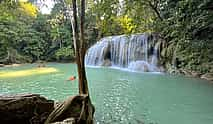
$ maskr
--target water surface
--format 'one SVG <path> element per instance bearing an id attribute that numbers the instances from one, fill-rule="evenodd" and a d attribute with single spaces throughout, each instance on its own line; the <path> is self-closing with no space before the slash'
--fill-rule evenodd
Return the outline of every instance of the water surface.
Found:
<path id="1" fill-rule="evenodd" d="M 87 68 L 87 73 L 92 101 L 96 108 L 95 117 L 98 124 L 142 124 L 143 122 L 147 124 L 213 124 L 213 98 L 212 100 L 213 92 L 213 85 L 204 80 L 169 75 L 156 73 L 138 73 L 106 68 Z M 24 77 L 5 79 L 7 78 L 0 78 L 0 94 L 29 93 L 39 93 L 50 99 L 53 99 L 59 101 L 63 100 L 69 96 L 72 95 L 78 94 L 78 87 L 77 80 L 72 82 L 66 81 L 71 75 L 77 75 L 76 65 L 72 64 L 65 64 L 51 63 L 47 66 L 57 68 L 59 72 L 40 75 L 35 75 Z M 5 71 L 18 70 L 36 68 L 36 65 L 25 65 L 20 67 L 0 68 L 0 72 Z"/>

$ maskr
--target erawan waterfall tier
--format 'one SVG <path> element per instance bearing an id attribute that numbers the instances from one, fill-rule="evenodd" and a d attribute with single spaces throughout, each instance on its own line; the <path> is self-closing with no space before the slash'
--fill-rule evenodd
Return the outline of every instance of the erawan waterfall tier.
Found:
<path id="1" fill-rule="evenodd" d="M 158 39 L 154 36 L 150 34 L 134 34 L 136 35 L 132 35 L 126 36 L 128 35 L 112 36 L 103 38 L 94 45 L 87 51 L 86 58 L 86 65 L 89 66 L 106 66 L 117 67 L 126 69 L 134 71 L 147 72 L 158 72 L 160 71 L 159 56 L 160 47 L 161 43 L 156 40 Z"/>

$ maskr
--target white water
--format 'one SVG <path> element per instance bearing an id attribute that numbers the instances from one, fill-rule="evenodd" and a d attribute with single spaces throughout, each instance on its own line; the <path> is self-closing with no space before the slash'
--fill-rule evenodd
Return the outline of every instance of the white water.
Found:
<path id="1" fill-rule="evenodd" d="M 156 43 L 152 40 L 148 40 L 149 35 L 147 34 L 136 34 L 138 35 L 133 35 L 127 36 L 123 35 L 119 36 L 113 36 L 104 38 L 99 41 L 88 50 L 86 57 L 86 65 L 91 66 L 109 66 L 129 69 L 133 71 L 151 72 L 155 72 L 159 71 L 158 66 L 157 68 L 158 62 L 158 55 L 159 43 Z"/>

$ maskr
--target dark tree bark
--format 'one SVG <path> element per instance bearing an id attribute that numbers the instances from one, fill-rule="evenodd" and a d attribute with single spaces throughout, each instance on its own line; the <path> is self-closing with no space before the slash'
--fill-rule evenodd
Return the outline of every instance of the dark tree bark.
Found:
<path id="1" fill-rule="evenodd" d="M 79 94 L 83 93 L 82 92 L 82 85 L 83 81 L 82 78 L 81 63 L 80 48 L 80 42 L 78 32 L 78 24 L 77 15 L 77 11 L 76 0 L 72 0 L 73 14 L 73 36 L 74 46 L 75 48 L 76 60 L 78 71 L 79 81 L 78 79 L 79 85 Z"/>
<path id="2" fill-rule="evenodd" d="M 74 28 L 73 35 L 75 50 L 77 66 L 78 70 L 79 81 L 79 94 L 89 94 L 87 81 L 85 69 L 84 63 L 84 59 L 86 50 L 84 36 L 84 21 L 85 1 L 83 0 L 81 2 L 81 7 L 80 30 L 80 39 L 79 37 L 77 16 L 77 11 L 76 0 L 74 0 L 72 1 L 73 7 L 73 24 Z"/>
<path id="3" fill-rule="evenodd" d="M 82 80 L 82 85 L 81 89 L 82 88 L 80 92 L 79 90 L 80 95 L 81 93 L 84 94 L 89 94 L 88 85 L 87 78 L 86 78 L 85 63 L 84 65 L 86 50 L 86 45 L 87 43 L 85 41 L 84 34 L 84 30 L 85 14 L 85 0 L 81 0 L 81 10 L 80 25 L 80 42 L 81 40 L 80 44 L 81 42 L 80 47 L 81 45 L 80 50 L 80 54 L 81 64 L 82 78 L 83 82 Z"/>
<path id="4" fill-rule="evenodd" d="M 160 13 L 157 8 L 158 8 L 159 1 L 154 1 L 154 3 L 153 3 L 150 1 L 148 1 L 148 5 L 152 8 L 150 9 L 154 9 L 153 10 L 156 14 L 158 18 L 162 21 L 163 19 L 160 14 Z"/>
<path id="5" fill-rule="evenodd" d="M 90 99 L 89 94 L 88 85 L 86 75 L 85 67 L 84 62 L 86 50 L 86 43 L 84 37 L 84 29 L 85 11 L 85 0 L 81 0 L 80 25 L 80 36 L 79 38 L 77 15 L 77 11 L 76 0 L 72 0 L 73 14 L 73 35 L 75 50 L 77 67 L 78 69 L 78 73 L 79 81 L 78 79 L 79 85 L 79 94 L 82 95 L 87 95 L 88 97 L 88 99 L 84 104 L 82 113 L 80 117 L 79 122 L 82 122 L 86 124 L 92 124 L 93 122 L 94 107 L 93 106 Z"/>

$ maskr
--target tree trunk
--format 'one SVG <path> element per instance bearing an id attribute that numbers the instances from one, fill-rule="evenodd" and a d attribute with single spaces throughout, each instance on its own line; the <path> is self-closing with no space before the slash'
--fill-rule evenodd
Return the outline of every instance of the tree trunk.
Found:
<path id="1" fill-rule="evenodd" d="M 78 28 L 77 13 L 76 0 L 72 0 L 73 12 L 73 39 L 75 48 L 76 60 L 78 70 L 78 74 L 79 80 L 78 79 L 79 85 L 79 94 L 82 94 L 82 88 L 83 80 L 82 71 L 81 60 L 80 51 L 81 53 L 80 46 L 80 42 L 78 32 Z"/>
<path id="2" fill-rule="evenodd" d="M 82 79 L 83 81 L 81 85 L 82 90 L 80 91 L 79 92 L 83 94 L 89 94 L 88 87 L 88 85 L 86 75 L 85 67 L 84 62 L 86 50 L 86 44 L 84 36 L 84 28 L 85 12 L 85 0 L 81 0 L 81 13 L 80 22 L 81 20 L 80 25 L 80 38 L 81 42 L 80 43 L 80 55 L 81 63 Z"/>
<path id="3" fill-rule="evenodd" d="M 86 50 L 85 44 L 84 33 L 85 7 L 85 0 L 81 0 L 81 5 L 80 22 L 80 39 L 78 33 L 78 28 L 77 13 L 76 0 L 72 0 L 73 12 L 73 37 L 75 49 L 76 59 L 78 71 L 78 73 L 79 81 L 78 79 L 79 85 L 79 94 L 81 95 L 86 94 L 84 95 L 88 95 L 88 99 L 84 104 L 83 113 L 84 113 L 82 118 L 79 122 L 87 124 L 92 124 L 93 122 L 94 107 L 93 106 L 90 99 L 89 94 L 88 85 L 86 75 L 84 62 Z"/>

